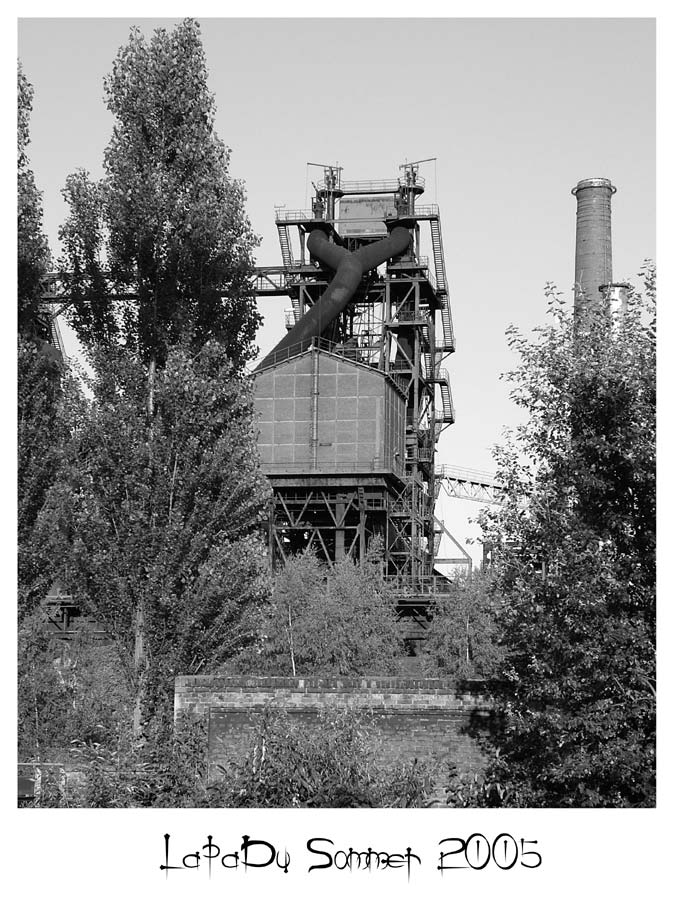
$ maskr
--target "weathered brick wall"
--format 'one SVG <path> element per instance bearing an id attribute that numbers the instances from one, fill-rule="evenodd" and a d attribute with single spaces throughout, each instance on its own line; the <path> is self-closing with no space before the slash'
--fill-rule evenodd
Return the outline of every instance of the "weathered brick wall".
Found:
<path id="1" fill-rule="evenodd" d="M 283 709 L 293 718 L 300 717 L 310 723 L 327 707 L 367 710 L 378 738 L 377 757 L 383 762 L 425 759 L 441 772 L 446 762 L 454 762 L 459 772 L 472 772 L 481 769 L 483 758 L 475 738 L 468 734 L 469 725 L 486 727 L 491 713 L 480 682 L 458 683 L 443 679 L 385 677 L 255 677 L 181 676 L 176 679 L 175 698 L 175 719 L 185 716 L 207 717 L 209 729 L 209 761 L 212 777 L 217 777 L 219 764 L 227 769 L 228 761 L 245 753 L 258 715 L 266 707 Z"/>

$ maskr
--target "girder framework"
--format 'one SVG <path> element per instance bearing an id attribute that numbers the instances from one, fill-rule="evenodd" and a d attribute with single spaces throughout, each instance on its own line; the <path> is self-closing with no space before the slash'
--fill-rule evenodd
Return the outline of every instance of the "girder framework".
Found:
<path id="1" fill-rule="evenodd" d="M 377 535 L 385 542 L 389 490 L 384 480 L 374 483 L 364 476 L 353 476 L 352 478 L 310 477 L 288 479 L 282 476 L 271 476 L 274 492 L 271 504 L 268 535 L 270 557 L 282 562 L 294 553 L 309 547 L 321 558 L 331 563 L 347 555 L 362 558 L 371 539 Z"/>
<path id="2" fill-rule="evenodd" d="M 504 490 L 492 473 L 452 466 L 440 466 L 437 471 L 437 493 L 442 485 L 449 497 L 496 505 L 501 505 L 504 500 Z"/>

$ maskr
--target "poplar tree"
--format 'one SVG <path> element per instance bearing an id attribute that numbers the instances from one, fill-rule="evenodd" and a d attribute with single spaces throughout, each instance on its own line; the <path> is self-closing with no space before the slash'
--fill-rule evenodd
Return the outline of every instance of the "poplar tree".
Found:
<path id="1" fill-rule="evenodd" d="M 57 474 L 64 443 L 69 435 L 65 405 L 74 398 L 65 396 L 62 363 L 59 353 L 45 340 L 45 315 L 41 309 L 41 292 L 50 261 L 49 246 L 42 227 L 43 214 L 41 196 L 37 188 L 28 153 L 33 90 L 19 62 L 17 89 L 17 301 L 18 346 L 17 361 L 17 462 L 18 609 L 20 620 L 37 605 L 48 589 L 50 578 L 50 561 L 43 548 L 34 539 L 34 528 L 47 493 Z"/>
<path id="2" fill-rule="evenodd" d="M 127 43 L 120 49 L 104 85 L 106 105 L 114 118 L 113 134 L 103 157 L 104 178 L 97 183 L 82 169 L 69 176 L 63 192 L 71 212 L 60 233 L 64 247 L 62 269 L 73 299 L 71 321 L 84 344 L 122 345 L 136 349 L 151 369 L 164 364 L 169 348 L 187 337 L 197 349 L 210 337 L 219 340 L 238 371 L 254 354 L 253 341 L 259 321 L 252 286 L 254 236 L 244 210 L 245 193 L 242 183 L 229 176 L 230 152 L 214 131 L 215 101 L 207 85 L 207 67 L 197 22 L 188 18 L 170 32 L 158 28 L 149 40 L 134 27 Z"/>
<path id="3" fill-rule="evenodd" d="M 97 183 L 81 170 L 68 177 L 64 192 L 70 213 L 60 232 L 64 247 L 61 270 L 72 299 L 70 319 L 94 366 L 89 413 L 70 446 L 67 473 L 53 491 L 43 526 L 54 535 L 65 576 L 84 608 L 114 639 L 135 698 L 134 729 L 138 736 L 157 713 L 169 711 L 174 675 L 207 671 L 245 644 L 239 613 L 263 591 L 265 565 L 256 535 L 267 499 L 267 483 L 259 473 L 250 385 L 242 369 L 254 353 L 253 340 L 259 319 L 251 284 L 255 240 L 245 213 L 243 185 L 229 175 L 230 152 L 214 132 L 215 101 L 208 88 L 206 63 L 197 22 L 187 19 L 171 31 L 157 29 L 149 40 L 135 27 L 118 53 L 105 84 L 106 105 L 114 117 L 113 135 L 103 157 L 104 178 Z"/>
<path id="4" fill-rule="evenodd" d="M 39 329 L 38 318 L 42 282 L 48 271 L 50 260 L 48 243 L 43 231 L 43 212 L 41 195 L 37 188 L 28 153 L 28 146 L 30 142 L 30 121 L 33 99 L 33 87 L 28 81 L 19 62 L 18 68 L 17 115 L 17 240 L 18 260 L 17 273 L 18 323 L 19 333 L 33 337 Z"/>
<path id="5" fill-rule="evenodd" d="M 233 374 L 223 348 L 212 340 L 195 357 L 180 347 L 171 350 L 155 381 L 156 407 L 152 434 L 148 433 L 145 409 L 146 381 L 144 368 L 130 351 L 97 351 L 90 409 L 68 447 L 63 475 L 52 491 L 40 522 L 83 609 L 116 644 L 122 668 L 136 703 L 136 732 L 172 707 L 173 678 L 179 674 L 209 673 L 253 639 L 245 625 L 251 606 L 261 602 L 266 590 L 266 568 L 259 531 L 266 508 L 267 485 L 257 463 L 256 435 L 251 426 L 253 398 L 248 381 Z"/>

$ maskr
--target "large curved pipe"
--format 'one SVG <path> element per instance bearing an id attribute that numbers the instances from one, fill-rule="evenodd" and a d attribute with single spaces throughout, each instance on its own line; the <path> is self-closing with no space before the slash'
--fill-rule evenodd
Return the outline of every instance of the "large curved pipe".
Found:
<path id="1" fill-rule="evenodd" d="M 306 245 L 312 255 L 337 272 L 320 298 L 269 353 L 255 369 L 261 369 L 273 362 L 276 354 L 289 347 L 299 345 L 321 335 L 345 308 L 356 291 L 363 275 L 387 260 L 406 251 L 412 237 L 406 228 L 397 225 L 387 237 L 362 247 L 352 253 L 328 240 L 327 236 L 322 229 L 312 230 Z"/>

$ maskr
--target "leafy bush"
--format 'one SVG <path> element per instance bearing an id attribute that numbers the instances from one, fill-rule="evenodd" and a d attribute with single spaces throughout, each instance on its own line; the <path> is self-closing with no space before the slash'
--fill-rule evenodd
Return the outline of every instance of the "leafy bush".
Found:
<path id="1" fill-rule="evenodd" d="M 306 723 L 295 723 L 283 712 L 266 710 L 257 726 L 251 749 L 244 762 L 223 771 L 226 777 L 221 795 L 222 805 L 245 807 L 296 807 L 319 808 L 356 807 L 410 807 L 423 805 L 430 785 L 430 772 L 419 761 L 387 767 L 376 762 L 374 738 L 365 718 L 348 710 L 322 712 L 315 726 L 307 727 Z"/>
<path id="2" fill-rule="evenodd" d="M 202 722 L 186 722 L 174 731 L 169 722 L 158 722 L 153 733 L 143 740 L 131 740 L 129 729 L 120 734 L 116 746 L 103 746 L 97 743 L 74 742 L 71 752 L 71 767 L 81 773 L 81 783 L 75 800 L 78 806 L 117 808 L 159 807 L 163 808 L 202 807 L 211 805 L 210 799 L 213 793 L 209 791 L 206 779 L 206 725 Z"/>

